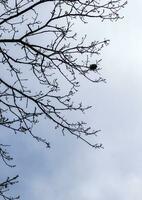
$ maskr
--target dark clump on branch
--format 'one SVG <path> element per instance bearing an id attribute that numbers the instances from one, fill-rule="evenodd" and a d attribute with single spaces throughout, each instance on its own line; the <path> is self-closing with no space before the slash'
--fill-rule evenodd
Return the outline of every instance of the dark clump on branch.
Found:
<path id="1" fill-rule="evenodd" d="M 95 64 L 91 64 L 89 67 L 89 68 L 91 71 L 95 71 L 97 69 L 97 65 Z"/>

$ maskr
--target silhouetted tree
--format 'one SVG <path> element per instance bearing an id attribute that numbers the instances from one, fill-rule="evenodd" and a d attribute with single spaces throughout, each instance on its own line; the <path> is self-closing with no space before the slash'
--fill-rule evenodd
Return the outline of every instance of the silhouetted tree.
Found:
<path id="1" fill-rule="evenodd" d="M 86 45 L 86 35 L 79 42 L 78 34 L 73 31 L 73 25 L 77 19 L 86 24 L 88 18 L 115 21 L 120 19 L 119 12 L 126 4 L 126 0 L 73 0 L 17 0 L 13 1 L 9 0 L 1 0 L 0 3 L 0 88 L 0 125 L 12 130 L 16 133 L 19 132 L 28 133 L 38 141 L 44 142 L 49 149 L 50 142 L 40 137 L 40 135 L 36 136 L 32 131 L 32 127 L 43 117 L 49 119 L 55 124 L 55 128 L 59 128 L 63 134 L 68 133 L 73 135 L 82 140 L 91 146 L 96 148 L 100 148 L 102 144 L 91 144 L 86 138 L 87 135 L 96 135 L 99 130 L 93 130 L 92 127 L 88 127 L 86 123 L 82 121 L 71 121 L 68 116 L 71 112 L 78 111 L 84 112 L 92 106 L 84 107 L 80 102 L 78 106 L 73 100 L 73 97 L 80 87 L 79 82 L 81 76 L 95 84 L 105 80 L 99 75 L 98 70 L 99 61 L 96 59 L 96 55 L 100 54 L 101 49 L 110 42 L 108 40 L 98 41 L 94 41 Z M 13 179 L 7 178 L 7 183 L 4 182 L 0 183 L 0 194 L 5 200 L 9 197 L 4 197 L 5 191 L 8 186 L 15 183 L 16 176 Z M 6 161 L 4 155 L 8 156 L 4 152 L 1 156 L 4 162 Z M 94 59 L 94 64 L 89 63 Z"/>

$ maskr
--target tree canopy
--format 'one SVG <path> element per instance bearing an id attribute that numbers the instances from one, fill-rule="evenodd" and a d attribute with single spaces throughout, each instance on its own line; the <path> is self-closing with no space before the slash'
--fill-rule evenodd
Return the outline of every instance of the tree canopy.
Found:
<path id="1" fill-rule="evenodd" d="M 76 20 L 81 21 L 84 25 L 90 17 L 92 20 L 99 19 L 102 21 L 107 20 L 116 21 L 121 18 L 119 11 L 128 3 L 124 0 L 58 0 L 17 0 L 13 1 L 7 0 L 0 0 L 0 61 L 1 65 L 0 74 L 0 125 L 17 133 L 20 132 L 29 134 L 35 139 L 45 144 L 48 149 L 51 143 L 39 135 L 35 135 L 32 130 L 33 126 L 43 118 L 52 121 L 56 128 L 64 134 L 68 133 L 82 140 L 91 146 L 97 148 L 102 147 L 102 144 L 93 144 L 88 141 L 86 136 L 91 135 L 96 135 L 100 131 L 89 126 L 83 121 L 73 121 L 69 116 L 71 112 L 75 113 L 80 111 L 84 113 L 88 109 L 92 106 L 84 107 L 82 101 L 78 104 L 74 101 L 74 97 L 80 86 L 79 82 L 81 77 L 93 83 L 105 81 L 98 72 L 100 69 L 99 65 L 100 61 L 96 56 L 100 54 L 102 48 L 109 44 L 109 40 L 96 41 L 95 40 L 88 44 L 86 35 L 78 40 L 78 33 L 75 32 L 73 26 Z M 5 182 L 0 183 L 0 195 L 5 199 L 12 200 L 12 197 L 5 196 L 8 187 L 16 183 L 17 176 L 11 178 L 7 178 Z M 1 144 L 0 149 L 0 155 L 3 161 L 7 164 L 11 158 L 5 149 L 7 147 Z"/>

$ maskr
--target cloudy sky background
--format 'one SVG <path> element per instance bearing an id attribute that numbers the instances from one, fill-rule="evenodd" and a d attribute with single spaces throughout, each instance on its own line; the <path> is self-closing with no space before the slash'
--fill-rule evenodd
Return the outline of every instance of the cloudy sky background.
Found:
<path id="1" fill-rule="evenodd" d="M 11 144 L 10 151 L 14 157 L 14 161 L 17 165 L 16 168 L 9 170 L 6 166 L 1 166 L 1 177 L 19 174 L 19 183 L 13 187 L 13 192 L 21 195 L 21 200 L 26 200 L 30 199 L 35 200 L 67 200 L 109 200 L 127 200 L 141 200 L 142 196 L 142 138 L 141 134 L 142 125 L 141 121 L 142 117 L 142 96 L 141 92 L 142 80 L 142 71 L 141 67 L 142 61 L 141 53 L 142 43 L 142 29 L 141 24 L 142 14 L 141 10 L 142 4 L 141 0 L 129 1 L 122 13 L 125 17 L 124 19 L 115 23 L 110 22 L 90 21 L 88 25 L 82 26 L 77 23 L 75 29 L 81 34 L 85 32 L 90 40 L 107 38 L 111 40 L 110 45 L 102 51 L 102 60 L 101 65 L 103 68 L 101 72 L 107 80 L 106 84 L 103 83 L 92 85 L 87 82 L 82 82 L 80 90 L 82 99 L 86 105 L 90 104 L 94 106 L 93 110 L 88 112 L 86 116 L 87 120 L 91 123 L 95 123 L 96 128 L 103 130 L 97 138 L 92 138 L 92 141 L 102 142 L 104 146 L 104 150 L 95 150 L 73 137 L 68 135 L 64 137 L 53 131 L 51 123 L 50 128 L 47 125 L 48 121 L 42 121 L 39 125 L 34 128 L 35 134 L 46 135 L 50 139 L 52 147 L 50 150 L 46 150 L 43 145 L 37 144 L 30 136 L 9 134 L 5 135 L 9 131 L 1 128 L 1 143 Z"/>

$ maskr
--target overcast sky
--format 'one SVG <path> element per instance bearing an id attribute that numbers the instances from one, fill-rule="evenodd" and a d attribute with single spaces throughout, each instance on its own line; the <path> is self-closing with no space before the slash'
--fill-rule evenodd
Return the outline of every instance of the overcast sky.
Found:
<path id="1" fill-rule="evenodd" d="M 95 86 L 88 83 L 82 83 L 81 91 L 82 97 L 85 96 L 84 100 L 86 104 L 92 104 L 95 108 L 87 114 L 87 118 L 93 125 L 94 121 L 97 128 L 102 130 L 100 135 L 93 141 L 102 142 L 105 148 L 102 150 L 95 150 L 75 138 L 71 136 L 67 136 L 63 137 L 47 127 L 47 122 L 41 122 L 34 130 L 36 134 L 40 133 L 49 137 L 52 145 L 51 150 L 46 150 L 43 145 L 38 144 L 30 137 L 23 135 L 9 135 L 5 137 L 7 130 L 1 129 L 2 133 L 0 137 L 2 142 L 11 144 L 10 151 L 14 157 L 14 161 L 17 165 L 15 169 L 10 170 L 4 166 L 2 168 L 3 175 L 7 176 L 8 173 L 21 175 L 19 179 L 20 183 L 14 186 L 15 192 L 21 195 L 21 200 L 86 200 L 142 200 L 142 158 L 141 154 L 142 150 L 142 95 L 141 91 L 142 81 L 142 58 L 141 54 L 142 42 L 142 29 L 141 24 L 142 14 L 141 10 L 142 4 L 141 0 L 129 1 L 122 13 L 125 17 L 124 19 L 115 23 L 109 22 L 96 22 L 90 21 L 89 25 L 77 27 L 80 34 L 86 32 L 90 40 L 107 38 L 111 40 L 110 45 L 103 50 L 102 55 L 102 71 L 103 77 L 107 79 L 107 83 L 96 84 Z"/>

